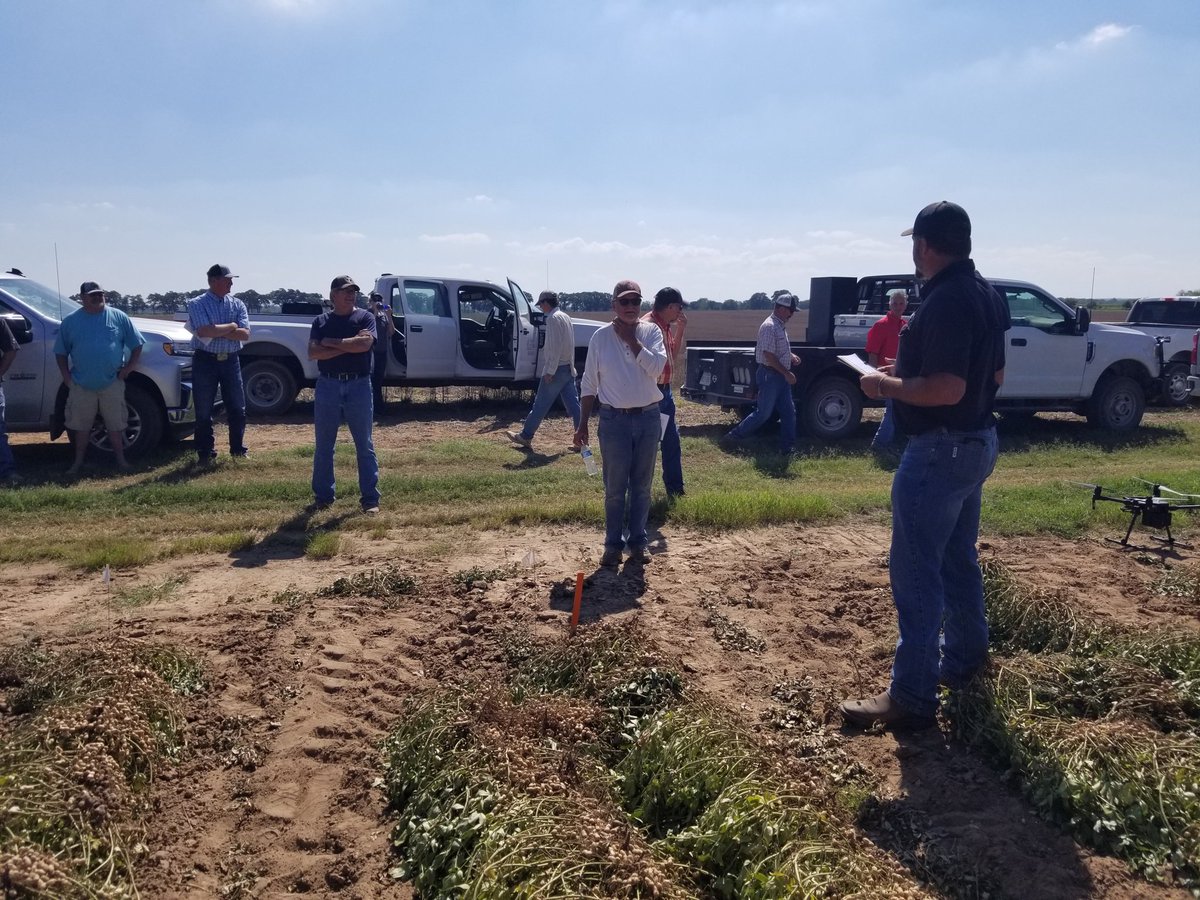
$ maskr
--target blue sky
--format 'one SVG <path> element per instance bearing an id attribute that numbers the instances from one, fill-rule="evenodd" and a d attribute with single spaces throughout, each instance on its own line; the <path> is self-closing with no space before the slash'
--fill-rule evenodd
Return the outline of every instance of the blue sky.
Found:
<path id="1" fill-rule="evenodd" d="M 528 290 L 609 290 L 619 278 L 637 278 L 647 292 L 672 283 L 689 298 L 738 299 L 784 287 L 806 296 L 809 277 L 910 271 L 909 241 L 898 236 L 922 205 L 941 198 L 961 202 L 975 221 L 975 259 L 985 274 L 1033 281 L 1061 296 L 1089 297 L 1100 297 L 1162 294 L 1200 287 L 1200 7 L 1196 0 L 984 2 L 928 0 L 725 0 L 5 0 L 0 7 L 0 93 L 5 135 L 0 144 L 0 263 L 55 285 L 55 247 L 64 290 L 90 278 L 124 294 L 202 288 L 205 268 L 219 260 L 240 274 L 239 288 L 321 290 L 344 271 L 367 283 L 382 272 L 516 279 Z"/>

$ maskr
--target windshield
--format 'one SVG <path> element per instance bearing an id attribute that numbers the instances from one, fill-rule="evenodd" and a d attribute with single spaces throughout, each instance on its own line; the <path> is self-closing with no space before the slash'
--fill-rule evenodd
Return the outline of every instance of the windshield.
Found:
<path id="1" fill-rule="evenodd" d="M 0 278 L 0 289 L 14 297 L 47 319 L 60 321 L 67 315 L 79 308 L 79 303 L 67 298 L 60 298 L 56 292 L 34 281 L 23 278 Z"/>

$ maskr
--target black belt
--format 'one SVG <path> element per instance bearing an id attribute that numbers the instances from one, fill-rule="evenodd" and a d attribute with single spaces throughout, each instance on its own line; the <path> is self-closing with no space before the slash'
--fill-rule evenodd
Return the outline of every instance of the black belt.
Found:
<path id="1" fill-rule="evenodd" d="M 990 426 L 982 429 L 960 430 L 950 429 L 944 425 L 915 434 L 916 437 L 924 437 L 937 435 L 954 437 L 964 443 L 986 443 L 986 439 L 979 435 L 979 431 L 987 431 L 995 426 Z"/>
<path id="2" fill-rule="evenodd" d="M 632 415 L 650 411 L 656 411 L 660 408 L 658 402 L 641 407 L 627 408 L 619 408 L 603 403 L 599 404 L 601 409 L 613 412 Z"/>
<path id="3" fill-rule="evenodd" d="M 231 357 L 237 357 L 237 351 L 215 353 L 211 351 L 200 349 L 198 349 L 193 352 L 197 355 L 201 355 L 210 356 L 219 361 L 224 361 Z"/>
<path id="4" fill-rule="evenodd" d="M 370 377 L 370 373 L 321 373 L 320 377 L 334 380 L 344 382 Z"/>

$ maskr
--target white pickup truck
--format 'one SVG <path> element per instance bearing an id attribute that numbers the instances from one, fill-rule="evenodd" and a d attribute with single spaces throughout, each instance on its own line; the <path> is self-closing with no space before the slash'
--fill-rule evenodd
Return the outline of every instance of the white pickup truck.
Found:
<path id="1" fill-rule="evenodd" d="M 1006 379 L 997 396 L 996 409 L 1011 414 L 1029 414 L 1041 411 L 1065 411 L 1084 415 L 1092 425 L 1121 432 L 1139 426 L 1148 397 L 1162 393 L 1162 347 L 1155 338 L 1126 327 L 1093 322 L 1087 308 L 1073 309 L 1034 284 L 993 278 L 990 282 L 1006 297 L 1013 325 L 1006 335 Z M 813 278 L 807 342 L 793 343 L 793 351 L 801 360 L 793 390 L 800 418 L 810 436 L 830 440 L 850 436 L 858 427 L 863 406 L 871 403 L 859 390 L 857 376 L 836 358 L 849 351 L 865 356 L 866 333 L 886 310 L 886 292 L 899 287 L 910 291 L 910 310 L 919 305 L 919 288 L 913 275 L 888 275 L 862 278 Z M 753 350 L 689 345 L 684 396 L 695 401 L 737 408 L 754 402 Z"/>
<path id="2" fill-rule="evenodd" d="M 544 342 L 543 317 L 519 286 L 510 279 L 504 287 L 489 282 L 457 278 L 382 275 L 376 280 L 374 288 L 390 307 L 396 331 L 389 345 L 384 384 L 390 386 L 498 386 L 526 388 L 536 387 L 538 354 Z M 319 306 L 285 304 L 281 315 L 251 315 L 251 339 L 242 349 L 241 358 L 248 413 L 262 415 L 279 414 L 291 407 L 300 389 L 315 384 L 317 364 L 308 358 L 307 345 L 312 320 L 323 311 Z M 573 318 L 576 347 L 576 366 L 581 369 L 591 336 L 603 323 Z"/>
<path id="3" fill-rule="evenodd" d="M 66 392 L 53 350 L 61 319 L 78 308 L 79 304 L 28 278 L 15 269 L 0 275 L 0 313 L 18 341 L 17 359 L 5 376 L 6 421 L 9 432 L 48 432 L 52 441 L 63 435 Z M 177 355 L 177 349 L 190 347 L 190 335 L 176 322 L 153 319 L 136 318 L 132 319 L 146 341 L 139 362 L 127 380 L 125 393 L 129 416 L 125 438 L 126 454 L 132 458 L 142 456 L 165 440 L 186 438 L 194 429 L 194 408 L 192 403 L 190 355 Z M 92 445 L 104 452 L 111 452 L 105 429 L 98 421 L 91 434 Z"/>

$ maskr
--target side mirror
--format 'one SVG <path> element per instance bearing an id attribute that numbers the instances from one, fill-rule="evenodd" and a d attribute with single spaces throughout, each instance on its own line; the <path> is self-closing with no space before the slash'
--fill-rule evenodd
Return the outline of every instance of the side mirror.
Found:
<path id="1" fill-rule="evenodd" d="M 32 330 L 30 322 L 23 317 L 18 315 L 5 316 L 4 320 L 12 333 L 17 344 L 28 344 L 32 342 L 33 338 Z"/>
<path id="2" fill-rule="evenodd" d="M 1091 311 L 1085 307 L 1081 306 L 1076 309 L 1076 333 L 1081 335 L 1087 332 L 1091 322 Z"/>

